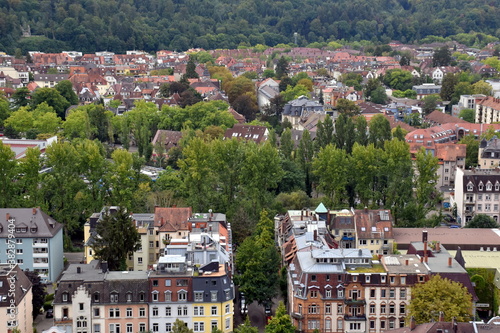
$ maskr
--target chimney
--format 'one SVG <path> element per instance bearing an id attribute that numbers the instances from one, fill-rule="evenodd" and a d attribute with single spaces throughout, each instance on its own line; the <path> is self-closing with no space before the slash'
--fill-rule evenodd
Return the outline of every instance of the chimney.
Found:
<path id="1" fill-rule="evenodd" d="M 414 330 L 416 327 L 416 322 L 414 317 L 412 316 L 410 319 L 410 330 Z"/>
<path id="2" fill-rule="evenodd" d="M 37 209 L 38 208 L 33 207 L 32 212 L 33 215 L 36 215 Z"/>
<path id="3" fill-rule="evenodd" d="M 368 209 L 366 205 L 364 208 L 364 212 L 367 213 L 368 213 Z"/>
<path id="4" fill-rule="evenodd" d="M 163 215 L 160 219 L 160 226 L 163 226 L 164 224 L 164 220 Z"/>
<path id="5" fill-rule="evenodd" d="M 428 261 L 428 252 L 427 254 L 428 248 L 427 240 L 428 238 L 428 234 L 426 230 L 424 230 L 422 236 L 422 240 L 424 244 L 424 262 L 427 263 Z"/>
<path id="6" fill-rule="evenodd" d="M 439 254 L 440 250 L 440 243 L 439 240 L 436 244 L 436 252 L 438 252 Z"/>
<path id="7" fill-rule="evenodd" d="M 9 221 L 10 219 L 10 214 L 8 213 L 6 213 L 6 221 Z"/>
<path id="8" fill-rule="evenodd" d="M 444 322 L 444 313 L 445 312 L 441 311 L 439 313 L 439 320 L 437 321 L 441 322 Z"/>
<path id="9" fill-rule="evenodd" d="M 409 265 L 409 261 L 407 258 L 405 261 L 405 265 L 408 266 Z"/>
<path id="10" fill-rule="evenodd" d="M 448 260 L 448 266 L 451 267 L 452 267 L 452 257 L 449 257 Z"/>
<path id="11" fill-rule="evenodd" d="M 317 241 L 318 239 L 318 232 L 319 231 L 315 230 L 313 232 L 314 237 L 314 241 Z"/>

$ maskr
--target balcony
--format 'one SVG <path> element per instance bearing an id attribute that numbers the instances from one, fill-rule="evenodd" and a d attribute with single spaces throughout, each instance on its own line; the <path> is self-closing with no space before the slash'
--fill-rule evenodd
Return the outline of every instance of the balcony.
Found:
<path id="1" fill-rule="evenodd" d="M 305 317 L 300 313 L 296 312 L 292 312 L 291 315 L 294 318 L 300 320 L 301 320 Z"/>
<path id="2" fill-rule="evenodd" d="M 49 255 L 48 252 L 35 252 L 34 250 L 33 254 L 33 258 L 48 258 Z"/>
<path id="3" fill-rule="evenodd" d="M 54 325 L 71 325 L 73 320 L 67 317 L 62 317 L 64 318 L 54 318 Z"/>
<path id="4" fill-rule="evenodd" d="M 33 248 L 48 248 L 48 243 L 35 242 L 34 240 L 33 244 Z"/>
<path id="5" fill-rule="evenodd" d="M 362 314 L 352 315 L 347 315 L 347 313 L 344 317 L 344 320 L 347 321 L 366 321 L 366 315 Z"/>
<path id="6" fill-rule="evenodd" d="M 47 262 L 48 263 L 43 263 L 39 262 L 41 263 L 33 263 L 33 268 L 47 268 L 49 267 L 49 263 Z"/>
<path id="7" fill-rule="evenodd" d="M 344 301 L 346 305 L 365 305 L 366 303 L 367 302 L 363 299 L 345 299 Z"/>

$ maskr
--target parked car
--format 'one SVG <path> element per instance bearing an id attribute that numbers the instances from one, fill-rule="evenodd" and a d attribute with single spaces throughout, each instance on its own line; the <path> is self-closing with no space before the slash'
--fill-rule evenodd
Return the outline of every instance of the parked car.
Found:
<path id="1" fill-rule="evenodd" d="M 48 309 L 46 312 L 46 313 L 45 317 L 48 318 L 53 318 L 54 316 L 53 309 Z"/>
<path id="2" fill-rule="evenodd" d="M 272 303 L 266 303 L 265 306 L 265 312 L 266 316 L 270 316 L 272 313 Z"/>
<path id="3" fill-rule="evenodd" d="M 246 302 L 245 297 L 245 296 L 242 292 L 240 295 L 240 311 L 242 314 L 246 314 L 248 311 Z"/>

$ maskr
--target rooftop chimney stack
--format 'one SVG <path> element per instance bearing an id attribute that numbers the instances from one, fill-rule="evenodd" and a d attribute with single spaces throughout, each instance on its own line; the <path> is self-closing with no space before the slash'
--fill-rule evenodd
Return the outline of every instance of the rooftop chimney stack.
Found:
<path id="1" fill-rule="evenodd" d="M 428 255 L 427 250 L 428 252 L 428 246 L 427 242 L 428 238 L 428 234 L 426 230 L 424 230 L 422 236 L 422 240 L 424 244 L 424 262 L 427 263 L 428 261 Z"/>
<path id="2" fill-rule="evenodd" d="M 8 213 L 6 213 L 6 221 L 9 221 L 10 219 L 10 214 Z"/>
<path id="3" fill-rule="evenodd" d="M 439 320 L 437 321 L 441 322 L 444 322 L 444 313 L 445 312 L 441 311 L 439 313 Z"/>
<path id="4" fill-rule="evenodd" d="M 416 322 L 414 317 L 412 316 L 410 319 L 410 330 L 414 330 L 416 327 Z"/>
<path id="5" fill-rule="evenodd" d="M 33 207 L 32 212 L 33 215 L 36 215 L 37 209 L 38 208 Z"/>
<path id="6" fill-rule="evenodd" d="M 451 267 L 452 267 L 452 257 L 449 257 L 448 260 L 448 266 Z"/>

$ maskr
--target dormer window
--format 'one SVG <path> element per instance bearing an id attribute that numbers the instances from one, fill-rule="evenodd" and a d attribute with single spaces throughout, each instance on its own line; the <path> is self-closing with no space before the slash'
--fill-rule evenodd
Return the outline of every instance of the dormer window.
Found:
<path id="1" fill-rule="evenodd" d="M 118 293 L 114 292 L 110 294 L 110 302 L 113 303 L 117 303 L 118 301 Z"/>
<path id="2" fill-rule="evenodd" d="M 473 191 L 474 186 L 470 181 L 467 185 L 467 191 Z"/>
<path id="3" fill-rule="evenodd" d="M 94 294 L 94 298 L 93 299 L 95 303 L 98 303 L 100 300 L 100 296 L 99 292 L 95 292 Z"/>
<path id="4" fill-rule="evenodd" d="M 491 191 L 492 189 L 492 184 L 489 180 L 488 183 L 486 185 L 486 189 L 487 191 Z"/>
<path id="5" fill-rule="evenodd" d="M 62 300 L 63 302 L 67 302 L 69 298 L 68 295 L 69 297 L 68 292 L 67 294 L 66 292 L 62 294 Z"/>
<path id="6" fill-rule="evenodd" d="M 499 191 L 500 189 L 500 183 L 497 181 L 495 184 L 495 191 Z"/>
<path id="7" fill-rule="evenodd" d="M 483 190 L 483 184 L 481 181 L 478 186 L 478 190 L 481 191 Z"/>
<path id="8" fill-rule="evenodd" d="M 31 234 L 32 233 L 36 233 L 38 229 L 36 225 L 34 227 L 33 225 L 30 229 Z"/>

